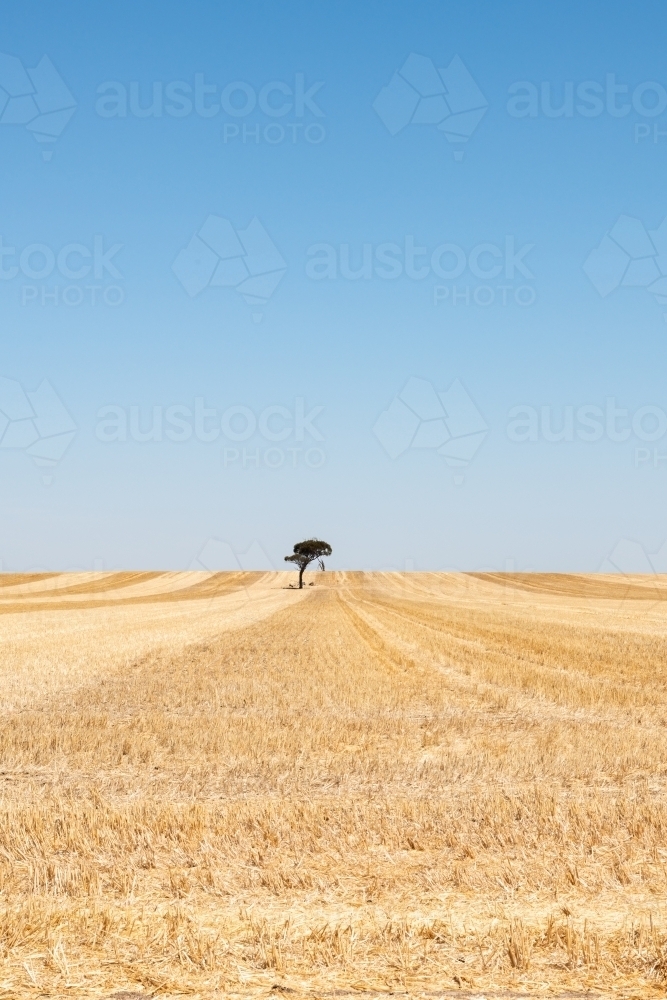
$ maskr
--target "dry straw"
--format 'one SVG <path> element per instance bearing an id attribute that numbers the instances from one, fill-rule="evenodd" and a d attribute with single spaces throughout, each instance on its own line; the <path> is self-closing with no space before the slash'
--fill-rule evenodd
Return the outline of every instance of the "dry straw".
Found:
<path id="1" fill-rule="evenodd" d="M 0 599 L 2 666 L 0 681 L 0 997 L 251 996 L 286 993 L 314 997 L 401 993 L 417 996 L 595 995 L 662 996 L 667 982 L 667 799 L 667 584 L 640 578 L 398 574 L 312 574 L 316 585 L 299 593 L 286 589 L 286 574 L 90 574 L 1 578 Z"/>

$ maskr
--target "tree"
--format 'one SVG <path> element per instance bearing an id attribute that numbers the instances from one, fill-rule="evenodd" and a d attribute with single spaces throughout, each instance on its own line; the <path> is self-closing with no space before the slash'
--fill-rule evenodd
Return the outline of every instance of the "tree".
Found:
<path id="1" fill-rule="evenodd" d="M 332 553 L 332 548 L 328 543 L 315 539 L 310 539 L 305 541 L 295 544 L 293 548 L 293 554 L 285 557 L 285 561 L 289 561 L 295 563 L 299 568 L 299 589 L 303 588 L 303 573 L 309 564 L 317 560 L 322 570 L 324 570 L 323 556 L 329 557 Z"/>

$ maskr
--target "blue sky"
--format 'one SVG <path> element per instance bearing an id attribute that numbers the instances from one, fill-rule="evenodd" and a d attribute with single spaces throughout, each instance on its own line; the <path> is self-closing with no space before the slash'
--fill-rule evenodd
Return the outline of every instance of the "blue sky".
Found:
<path id="1" fill-rule="evenodd" d="M 245 3 L 21 4 L 3 10 L 0 109 L 2 200 L 0 299 L 3 317 L 0 559 L 5 570 L 274 564 L 303 536 L 324 536 L 334 547 L 332 567 L 667 571 L 667 390 L 666 386 L 667 234 L 659 226 L 667 216 L 667 67 L 662 40 L 663 5 L 490 3 Z M 59 399 L 29 396 L 46 381 Z"/>

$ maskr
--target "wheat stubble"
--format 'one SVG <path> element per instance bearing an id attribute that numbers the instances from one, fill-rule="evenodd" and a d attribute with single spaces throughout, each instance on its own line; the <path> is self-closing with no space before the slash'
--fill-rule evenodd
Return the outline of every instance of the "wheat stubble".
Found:
<path id="1" fill-rule="evenodd" d="M 97 997 L 125 990 L 143 995 L 264 996 L 273 988 L 311 996 L 393 993 L 475 996 L 604 994 L 662 996 L 667 972 L 667 729 L 667 588 L 660 578 L 341 573 L 310 576 L 315 587 L 290 592 L 285 574 L 98 574 L 13 578 L 0 588 L 0 892 L 0 997 Z"/>

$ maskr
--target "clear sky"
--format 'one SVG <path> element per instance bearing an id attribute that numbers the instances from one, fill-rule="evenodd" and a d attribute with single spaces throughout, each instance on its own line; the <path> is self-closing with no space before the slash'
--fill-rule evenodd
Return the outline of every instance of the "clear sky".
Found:
<path id="1" fill-rule="evenodd" d="M 320 536 L 334 547 L 331 567 L 365 568 L 667 571 L 667 229 L 667 70 L 664 3 L 392 2 L 119 2 L 109 5 L 62 1 L 56 5 L 27 2 L 3 6 L 1 20 L 0 111 L 2 361 L 0 367 L 0 556 L 4 570 L 276 566 L 301 537 Z"/>

